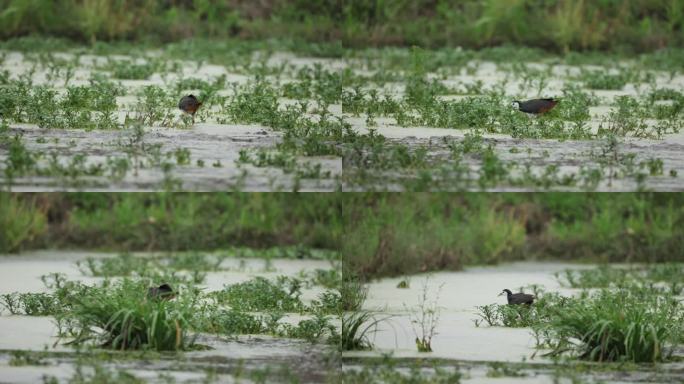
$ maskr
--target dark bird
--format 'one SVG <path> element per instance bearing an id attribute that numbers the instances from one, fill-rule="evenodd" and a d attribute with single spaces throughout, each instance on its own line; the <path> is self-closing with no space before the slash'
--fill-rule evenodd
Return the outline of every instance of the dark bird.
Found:
<path id="1" fill-rule="evenodd" d="M 513 294 L 509 289 L 504 289 L 500 295 L 507 294 L 508 305 L 525 304 L 529 305 L 532 304 L 534 300 L 534 296 L 529 294 L 519 293 Z"/>
<path id="2" fill-rule="evenodd" d="M 192 122 L 194 125 L 194 117 L 196 112 L 202 104 L 194 95 L 190 94 L 190 95 L 182 97 L 179 103 L 178 107 L 183 111 L 192 115 Z"/>
<path id="3" fill-rule="evenodd" d="M 148 298 L 153 299 L 166 300 L 170 300 L 175 297 L 175 293 L 169 284 L 164 283 L 158 287 L 152 287 L 148 289 L 148 295 L 147 293 Z"/>
<path id="4" fill-rule="evenodd" d="M 520 101 L 516 100 L 512 103 L 514 108 L 516 108 L 520 111 L 531 114 L 538 115 L 543 114 L 554 108 L 558 104 L 558 100 L 551 98 L 546 98 L 542 99 L 536 99 L 525 101 Z"/>

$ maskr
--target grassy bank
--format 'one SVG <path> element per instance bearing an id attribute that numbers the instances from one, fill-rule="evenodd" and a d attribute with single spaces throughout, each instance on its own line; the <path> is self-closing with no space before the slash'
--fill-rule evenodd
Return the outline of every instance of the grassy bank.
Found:
<path id="1" fill-rule="evenodd" d="M 44 247 L 119 250 L 207 250 L 239 246 L 266 247 L 295 245 L 342 250 L 346 268 L 363 277 L 390 276 L 434 270 L 457 269 L 467 265 L 519 260 L 552 259 L 588 261 L 641 262 L 680 261 L 684 238 L 680 228 L 684 220 L 684 196 L 680 194 L 584 194 L 562 193 L 527 194 L 374 194 L 267 194 L 0 194 L 3 213 L 0 240 L 4 252 Z"/>
<path id="2" fill-rule="evenodd" d="M 402 195 L 362 195 L 349 197 L 345 202 L 345 229 L 342 256 L 349 271 L 366 278 L 407 274 L 436 270 L 455 270 L 469 264 L 493 263 L 516 260 L 555 259 L 599 262 L 604 261 L 653 262 L 682 260 L 679 250 L 684 244 L 684 236 L 679 229 L 684 219 L 681 194 L 572 194 L 555 193 L 533 194 L 471 194 L 459 195 L 435 193 Z"/>
<path id="3" fill-rule="evenodd" d="M 623 1 L 593 1 L 575 0 L 541 1 L 521 0 L 512 1 L 498 0 L 468 1 L 442 0 L 434 1 L 430 0 L 410 1 L 357 0 L 344 3 L 344 46 L 418 45 L 426 47 L 459 46 L 475 48 L 505 44 L 513 44 L 533 46 L 555 51 L 607 49 L 605 50 L 646 51 L 684 43 L 682 32 L 684 25 L 684 4 L 683 0 L 657 1 L 629 0 Z"/>
<path id="4" fill-rule="evenodd" d="M 113 250 L 207 250 L 237 246 L 267 247 L 289 245 L 299 245 L 320 248 L 337 249 L 341 229 L 339 200 L 333 195 L 320 195 L 313 199 L 307 196 L 279 194 L 123 194 L 78 193 L 74 194 L 0 194 L 0 224 L 0 252 L 11 252 L 34 248 L 79 248 Z"/>
<path id="5" fill-rule="evenodd" d="M 310 41 L 331 41 L 339 39 L 339 30 L 335 23 L 341 11 L 334 0 L 310 2 L 269 0 L 256 2 L 234 0 L 226 1 L 115 1 L 109 2 L 97 1 L 1 0 L 0 24 L 4 26 L 0 32 L 0 38 L 5 38 L 36 34 L 68 37 L 75 40 L 93 42 L 103 40 L 130 40 L 173 41 L 191 37 L 224 38 L 228 37 L 251 38 L 287 37 Z M 69 15 L 68 19 L 61 15 Z"/>
<path id="6" fill-rule="evenodd" d="M 122 40 L 169 42 L 194 37 L 256 39 L 282 37 L 312 42 L 337 42 L 349 47 L 399 45 L 417 45 L 427 47 L 460 46 L 474 48 L 511 44 L 533 46 L 558 52 L 572 50 L 602 50 L 638 52 L 683 44 L 684 0 L 571 1 L 491 0 L 425 0 L 413 1 L 357 0 L 341 2 L 336 0 L 306 1 L 299 0 L 225 1 L 122 1 L 110 2 L 96 1 L 0 0 L 0 23 L 3 27 L 0 39 L 35 34 L 66 37 L 83 42 Z"/>

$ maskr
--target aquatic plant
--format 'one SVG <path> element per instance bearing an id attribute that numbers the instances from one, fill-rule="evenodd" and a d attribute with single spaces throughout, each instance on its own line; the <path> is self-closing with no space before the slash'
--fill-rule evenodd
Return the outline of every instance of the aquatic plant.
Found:
<path id="1" fill-rule="evenodd" d="M 422 293 L 419 298 L 419 302 L 415 308 L 409 308 L 404 305 L 409 313 L 409 318 L 415 337 L 416 346 L 419 352 L 432 352 L 431 341 L 436 334 L 436 330 L 440 314 L 440 309 L 437 305 L 442 286 L 439 287 L 434 295 L 430 293 L 428 283 L 430 277 L 426 277 L 422 287 Z"/>
<path id="2" fill-rule="evenodd" d="M 206 316 L 198 319 L 197 327 L 204 331 L 219 334 L 232 335 L 247 334 L 260 334 L 265 333 L 267 329 L 262 317 L 234 310 L 216 309 L 218 310 L 208 312 Z"/>
<path id="3" fill-rule="evenodd" d="M 368 291 L 368 287 L 357 278 L 346 277 L 346 280 L 342 284 L 340 288 L 341 300 L 341 309 L 344 311 L 357 311 L 361 309 L 367 297 Z"/>
<path id="4" fill-rule="evenodd" d="M 616 291 L 603 290 L 581 300 L 574 300 L 571 305 L 567 305 L 550 317 L 548 323 L 534 325 L 533 328 L 544 344 L 549 346 L 554 350 L 550 354 L 557 355 L 569 353 L 580 358 L 602 362 L 606 361 L 659 362 L 669 359 L 675 347 L 681 340 L 682 330 L 680 326 L 683 310 L 681 303 L 669 296 L 660 296 L 638 297 L 626 290 Z"/>
<path id="5" fill-rule="evenodd" d="M 372 312 L 363 310 L 352 312 L 347 312 L 341 315 L 341 333 L 339 336 L 339 341 L 335 340 L 339 346 L 340 350 L 344 351 L 370 349 L 374 346 L 370 339 L 371 335 L 378 330 L 377 328 L 382 319 L 377 318 Z"/>
<path id="6" fill-rule="evenodd" d="M 612 286 L 624 286 L 630 275 L 629 270 L 616 268 L 603 264 L 596 268 L 577 270 L 566 270 L 560 273 L 555 274 L 556 278 L 564 285 L 574 288 L 602 288 Z"/>
<path id="7" fill-rule="evenodd" d="M 296 280 L 274 282 L 262 277 L 256 277 L 249 281 L 228 286 L 216 294 L 216 299 L 220 303 L 229 305 L 233 310 L 248 311 L 262 311 L 266 310 L 288 312 L 296 312 L 303 309 L 303 305 L 299 297 L 300 293 L 300 283 Z"/>
<path id="8" fill-rule="evenodd" d="M 146 284 L 125 279 L 120 282 L 103 287 L 92 287 L 84 292 L 72 305 L 70 310 L 55 316 L 60 327 L 60 337 L 68 339 L 68 343 L 77 345 L 93 341 L 101 346 L 120 350 L 131 349 L 178 350 L 190 348 L 194 343 L 194 338 L 189 335 L 189 328 L 193 319 L 198 313 L 192 303 L 195 298 L 181 295 L 174 300 L 153 300 L 145 296 L 148 288 Z"/>

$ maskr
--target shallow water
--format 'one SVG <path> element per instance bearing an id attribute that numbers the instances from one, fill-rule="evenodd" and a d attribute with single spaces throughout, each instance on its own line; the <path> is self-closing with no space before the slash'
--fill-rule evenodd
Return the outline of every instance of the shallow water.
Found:
<path id="1" fill-rule="evenodd" d="M 389 355 L 401 366 L 410 367 L 417 362 L 429 373 L 434 374 L 434 366 L 449 370 L 456 366 L 465 374 L 464 383 L 512 383 L 533 382 L 538 383 L 575 382 L 563 374 L 558 377 L 554 371 L 561 367 L 570 367 L 566 364 L 556 365 L 553 360 L 543 357 L 544 351 L 535 349 L 535 340 L 529 328 L 490 327 L 485 324 L 476 325 L 474 320 L 478 319 L 476 307 L 495 303 L 506 304 L 506 297 L 497 295 L 505 288 L 515 291 L 531 292 L 530 285 L 537 285 L 549 292 L 558 292 L 568 297 L 580 291 L 562 287 L 553 274 L 568 269 L 594 268 L 590 265 L 538 262 L 518 262 L 489 267 L 473 267 L 457 272 L 441 272 L 408 276 L 409 288 L 397 288 L 397 284 L 406 278 L 384 278 L 368 284 L 368 296 L 363 309 L 375 312 L 375 318 L 382 320 L 371 337 L 374 347 L 372 351 L 343 351 L 343 370 L 358 370 L 372 362 L 381 362 L 381 357 Z M 684 364 L 680 363 L 659 364 L 658 370 L 646 365 L 643 369 L 624 372 L 593 372 L 589 374 L 577 373 L 590 382 L 603 381 L 611 383 L 638 382 L 655 382 L 684 380 Z M 418 352 L 414 341 L 416 337 L 411 324 L 411 313 L 417 314 L 421 296 L 426 285 L 428 289 L 428 303 L 435 303 L 440 312 L 432 345 L 433 352 L 425 353 Z M 514 364 L 526 377 L 487 377 L 493 363 Z"/>
<path id="2" fill-rule="evenodd" d="M 396 287 L 402 278 L 383 279 L 369 284 L 368 297 L 364 305 L 365 310 L 378 311 L 380 317 L 388 316 L 388 320 L 382 323 L 374 336 L 375 351 L 344 352 L 346 356 L 376 355 L 389 352 L 398 357 L 443 358 L 480 361 L 520 361 L 524 358 L 529 359 L 535 353 L 534 340 L 528 329 L 514 328 L 475 326 L 476 306 L 507 302 L 504 296 L 497 296 L 505 287 L 517 292 L 521 286 L 538 285 L 550 291 L 572 294 L 574 290 L 562 289 L 552 274 L 571 267 L 571 264 L 517 263 L 504 266 L 469 268 L 462 272 L 441 272 L 425 275 L 410 276 L 409 288 L 401 289 Z M 439 292 L 439 298 L 435 303 L 440 309 L 440 317 L 433 342 L 433 353 L 425 354 L 416 351 L 409 315 L 419 303 L 426 280 L 430 298 L 436 297 Z M 537 361 L 547 361 L 536 356 Z"/>

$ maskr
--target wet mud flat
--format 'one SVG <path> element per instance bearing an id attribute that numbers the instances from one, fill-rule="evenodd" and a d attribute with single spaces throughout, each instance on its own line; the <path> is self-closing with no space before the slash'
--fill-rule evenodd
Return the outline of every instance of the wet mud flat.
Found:
<path id="1" fill-rule="evenodd" d="M 373 346 L 372 350 L 343 352 L 343 369 L 353 381 L 354 372 L 370 372 L 379 377 L 398 372 L 408 376 L 420 374 L 442 380 L 451 372 L 460 373 L 462 382 L 471 383 L 503 382 L 507 383 L 524 382 L 552 383 L 561 382 L 603 382 L 616 383 L 639 382 L 677 382 L 684 379 L 684 344 L 675 348 L 673 362 L 657 364 L 606 364 L 588 361 L 557 359 L 546 354 L 551 351 L 536 348 L 537 340 L 529 327 L 488 326 L 479 316 L 479 307 L 491 304 L 506 304 L 506 298 L 497 294 L 506 287 L 514 292 L 523 291 L 529 293 L 533 287 L 571 297 L 579 294 L 579 290 L 562 286 L 553 274 L 568 270 L 594 269 L 594 266 L 559 263 L 520 262 L 492 267 L 467 268 L 462 272 L 439 272 L 395 278 L 385 278 L 368 283 L 368 295 L 362 309 L 372 313 L 379 322 L 370 332 L 369 339 Z M 438 308 L 439 315 L 432 343 L 432 352 L 417 352 L 415 341 L 422 325 L 414 322 L 420 318 L 419 308 L 424 288 L 428 293 L 428 300 Z M 402 283 L 408 283 L 408 288 L 398 288 Z"/>
<path id="2" fill-rule="evenodd" d="M 93 352 L 53 351 L 34 351 L 40 365 L 13 365 L 12 358 L 27 350 L 9 349 L 0 350 L 0 382 L 15 383 L 32 383 L 41 382 L 44 377 L 53 377 L 60 382 L 69 382 L 78 369 L 88 375 L 96 368 L 119 372 L 124 371 L 146 382 L 154 383 L 177 382 L 187 383 L 208 382 L 264 382 L 258 379 L 260 375 L 267 377 L 277 374 L 282 375 L 282 383 L 292 379 L 302 383 L 325 383 L 331 373 L 339 368 L 337 361 L 330 361 L 333 351 L 330 347 L 315 345 L 299 340 L 278 339 L 261 336 L 242 337 L 227 339 L 209 335 L 199 335 L 199 343 L 211 349 L 205 351 L 187 352 L 179 356 L 171 353 L 160 354 L 150 353 L 131 356 L 124 353 L 108 352 L 100 352 L 93 359 Z"/>
<path id="3" fill-rule="evenodd" d="M 114 170 L 105 171 L 98 175 L 84 175 L 75 170 L 72 175 L 53 176 L 48 172 L 41 176 L 19 177 L 13 180 L 12 190 L 17 192 L 28 191 L 78 190 L 107 192 L 126 191 L 152 191 L 166 188 L 193 191 L 235 190 L 254 191 L 292 191 L 296 183 L 300 191 L 332 191 L 337 187 L 334 178 L 320 179 L 296 179 L 295 175 L 286 173 L 275 167 L 256 167 L 248 164 L 236 165 L 241 151 L 272 148 L 279 140 L 282 135 L 262 126 L 253 126 L 198 124 L 192 129 L 177 129 L 150 127 L 145 130 L 144 144 L 155 152 L 127 154 L 132 152 L 127 146 L 132 133 L 124 131 L 94 131 L 43 129 L 33 126 L 17 126 L 10 129 L 10 135 L 20 135 L 25 139 L 27 151 L 50 154 L 38 162 L 38 166 L 48 170 L 56 163 L 67 170 L 76 156 L 84 158 L 81 169 L 92 167 L 103 168 L 121 158 L 130 158 L 130 167 L 124 175 L 116 175 Z M 341 159 L 332 157 L 300 158 L 300 162 L 320 166 L 323 171 L 334 175 L 341 174 Z M 177 166 L 176 152 L 189 150 L 190 158 L 181 166 Z M 174 164 L 173 169 L 165 171 L 164 167 L 151 166 L 150 161 L 166 160 Z"/>
<path id="4" fill-rule="evenodd" d="M 630 139 L 614 144 L 606 140 L 555 140 L 510 138 L 503 135 L 482 135 L 479 146 L 495 148 L 506 175 L 498 180 L 481 180 L 486 172 L 482 154 L 474 153 L 455 158 L 453 148 L 464 142 L 464 134 L 450 130 L 439 131 L 433 128 L 426 128 L 424 133 L 432 136 L 413 136 L 420 128 L 407 129 L 403 134 L 400 127 L 384 130 L 380 128 L 379 133 L 387 133 L 389 143 L 407 148 L 411 151 L 428 151 L 424 161 L 432 166 L 430 175 L 434 190 L 510 192 L 534 191 L 540 189 L 555 191 L 572 191 L 579 192 L 587 190 L 620 192 L 643 190 L 678 192 L 684 190 L 684 180 L 676 175 L 684 173 L 684 145 L 680 142 L 684 136 L 677 134 L 663 140 Z M 397 169 L 377 171 L 366 185 L 351 183 L 343 187 L 349 191 L 369 189 L 397 191 L 403 191 L 421 176 L 414 172 Z M 654 163 L 666 171 L 653 176 L 645 165 Z M 343 172 L 352 178 L 358 171 L 346 166 Z"/>
<path id="5" fill-rule="evenodd" d="M 4 300 L 0 306 L 0 382 L 33 383 L 53 378 L 59 382 L 68 382 L 79 375 L 86 377 L 101 374 L 131 375 L 146 382 L 166 383 L 171 382 L 287 382 L 316 383 L 325 382 L 331 373 L 339 368 L 339 354 L 334 346 L 326 343 L 264 334 L 229 334 L 192 332 L 187 336 L 194 340 L 194 347 L 183 352 L 121 351 L 89 345 L 80 346 L 69 344 L 69 338 L 59 337 L 59 323 L 53 316 L 31 316 L 10 314 Z M 3 297 L 12 293 L 48 293 L 43 276 L 61 274 L 68 281 L 76 281 L 92 286 L 120 279 L 85 275 L 83 261 L 88 258 L 95 263 L 116 257 L 112 254 L 92 252 L 35 251 L 18 256 L 4 255 L 0 260 L 0 293 Z M 300 276 L 311 271 L 328 270 L 333 266 L 329 261 L 313 259 L 273 259 L 229 257 L 222 260 L 217 270 L 207 272 L 203 282 L 195 287 L 201 290 L 219 291 L 230 285 L 248 282 L 256 278 L 275 279 L 284 276 Z M 301 289 L 301 301 L 308 306 L 326 290 L 319 286 L 308 286 Z M 280 321 L 295 326 L 310 315 L 295 313 L 279 313 Z M 134 257 L 152 259 L 164 254 L 135 253 Z"/>
<path id="6" fill-rule="evenodd" d="M 283 137 L 292 126 L 314 125 L 323 116 L 328 116 L 340 106 L 321 83 L 327 81 L 334 83 L 341 64 L 339 60 L 302 57 L 286 52 L 262 52 L 257 50 L 237 53 L 229 60 L 181 60 L 165 51 L 139 52 L 131 55 L 109 54 L 91 54 L 87 47 L 75 52 L 0 52 L 0 86 L 10 100 L 0 118 L 0 168 L 3 184 L 14 191 L 42 191 L 65 190 L 107 191 L 187 190 L 194 191 L 236 190 L 253 191 L 334 191 L 338 185 L 337 178 L 341 172 L 341 158 L 332 154 L 282 153 Z M 178 100 L 186 94 L 195 94 L 203 102 L 193 119 L 178 109 Z M 325 93 L 326 101 L 317 101 L 317 92 Z"/>
<path id="7" fill-rule="evenodd" d="M 391 50 L 387 49 L 351 55 L 343 96 L 342 114 L 354 130 L 362 134 L 372 133 L 388 140 L 382 151 L 370 145 L 354 157 L 344 159 L 345 186 L 350 190 L 479 190 L 504 191 L 567 190 L 631 191 L 644 189 L 680 192 L 684 187 L 680 177 L 684 163 L 681 154 L 683 139 L 684 76 L 678 71 L 667 72 L 635 61 L 619 60 L 593 64 L 564 63 L 563 56 L 536 61 L 522 60 L 511 51 L 511 60 L 466 59 L 479 53 L 454 50 L 428 51 Z M 560 100 L 555 109 L 541 116 L 528 115 L 514 109 L 512 101 L 536 98 L 553 98 Z"/>

